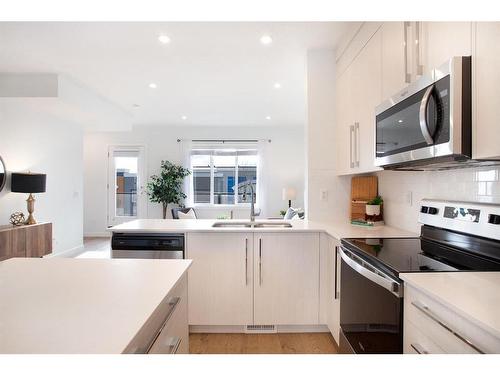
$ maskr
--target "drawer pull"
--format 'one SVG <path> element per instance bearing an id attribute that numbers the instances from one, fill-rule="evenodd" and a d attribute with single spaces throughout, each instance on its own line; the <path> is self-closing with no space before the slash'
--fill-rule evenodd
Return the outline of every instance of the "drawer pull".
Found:
<path id="1" fill-rule="evenodd" d="M 171 337 L 166 341 L 168 341 L 166 346 L 165 347 L 169 349 L 164 353 L 161 354 L 176 354 L 178 350 L 181 343 L 181 338 L 177 337 Z"/>
<path id="2" fill-rule="evenodd" d="M 469 340 L 451 328 L 445 323 L 433 312 L 426 306 L 420 302 L 416 301 L 412 301 L 411 304 L 420 311 L 434 321 L 451 333 L 460 340 L 466 344 L 478 353 L 483 354 L 485 353 Z"/>
<path id="3" fill-rule="evenodd" d="M 142 353 L 148 353 L 151 349 L 163 330 L 175 310 L 181 299 L 180 297 L 173 297 L 168 301 L 169 309 L 161 326 L 160 328 L 155 334 L 153 338 L 148 345 L 146 350 Z M 139 352 L 135 354 L 143 354 Z"/>
<path id="4" fill-rule="evenodd" d="M 414 343 L 416 344 L 410 344 L 411 348 L 418 354 L 429 354 L 421 345 Z"/>

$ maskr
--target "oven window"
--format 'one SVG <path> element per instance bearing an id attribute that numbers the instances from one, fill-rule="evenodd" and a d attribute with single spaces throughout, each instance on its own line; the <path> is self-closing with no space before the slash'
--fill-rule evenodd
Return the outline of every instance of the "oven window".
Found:
<path id="1" fill-rule="evenodd" d="M 342 260 L 341 265 L 341 283 L 340 324 L 342 333 L 355 353 L 377 354 L 402 353 L 402 300 L 387 290 L 358 273 Z"/>

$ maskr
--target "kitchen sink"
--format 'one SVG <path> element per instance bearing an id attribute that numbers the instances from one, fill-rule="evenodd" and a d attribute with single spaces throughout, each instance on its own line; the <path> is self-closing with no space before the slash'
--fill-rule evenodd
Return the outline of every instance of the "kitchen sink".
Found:
<path id="1" fill-rule="evenodd" d="M 211 227 L 218 228 L 253 228 L 251 227 L 258 228 L 290 228 L 292 227 L 291 223 L 278 221 L 276 222 L 252 222 L 248 221 L 242 222 L 222 221 L 224 222 L 215 222 Z"/>
<path id="2" fill-rule="evenodd" d="M 248 221 L 249 222 L 237 222 L 225 221 L 223 222 L 217 222 L 212 225 L 212 227 L 217 228 L 235 228 L 248 227 L 248 228 L 252 227 L 252 223 Z"/>

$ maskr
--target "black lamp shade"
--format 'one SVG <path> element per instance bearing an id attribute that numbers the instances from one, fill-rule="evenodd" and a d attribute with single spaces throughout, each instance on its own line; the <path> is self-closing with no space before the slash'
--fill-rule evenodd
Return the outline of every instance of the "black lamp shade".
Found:
<path id="1" fill-rule="evenodd" d="M 46 191 L 46 174 L 26 173 L 12 173 L 11 184 L 11 191 L 21 193 L 42 193 Z"/>

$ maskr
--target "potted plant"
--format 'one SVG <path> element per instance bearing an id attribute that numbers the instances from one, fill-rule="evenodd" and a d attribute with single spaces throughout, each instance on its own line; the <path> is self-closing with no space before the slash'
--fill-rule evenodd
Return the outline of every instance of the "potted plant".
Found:
<path id="1" fill-rule="evenodd" d="M 159 175 L 152 175 L 149 182 L 147 184 L 147 192 L 150 202 L 161 203 L 163 206 L 163 218 L 166 219 L 167 208 L 168 204 L 180 204 L 187 197 L 182 190 L 182 186 L 184 178 L 191 174 L 190 170 L 174 164 L 169 161 L 161 161 L 161 166 Z"/>
<path id="2" fill-rule="evenodd" d="M 366 205 L 366 215 L 373 216 L 379 216 L 380 214 L 380 208 L 383 203 L 383 200 L 381 196 L 376 196 L 376 197 L 369 201 Z"/>

